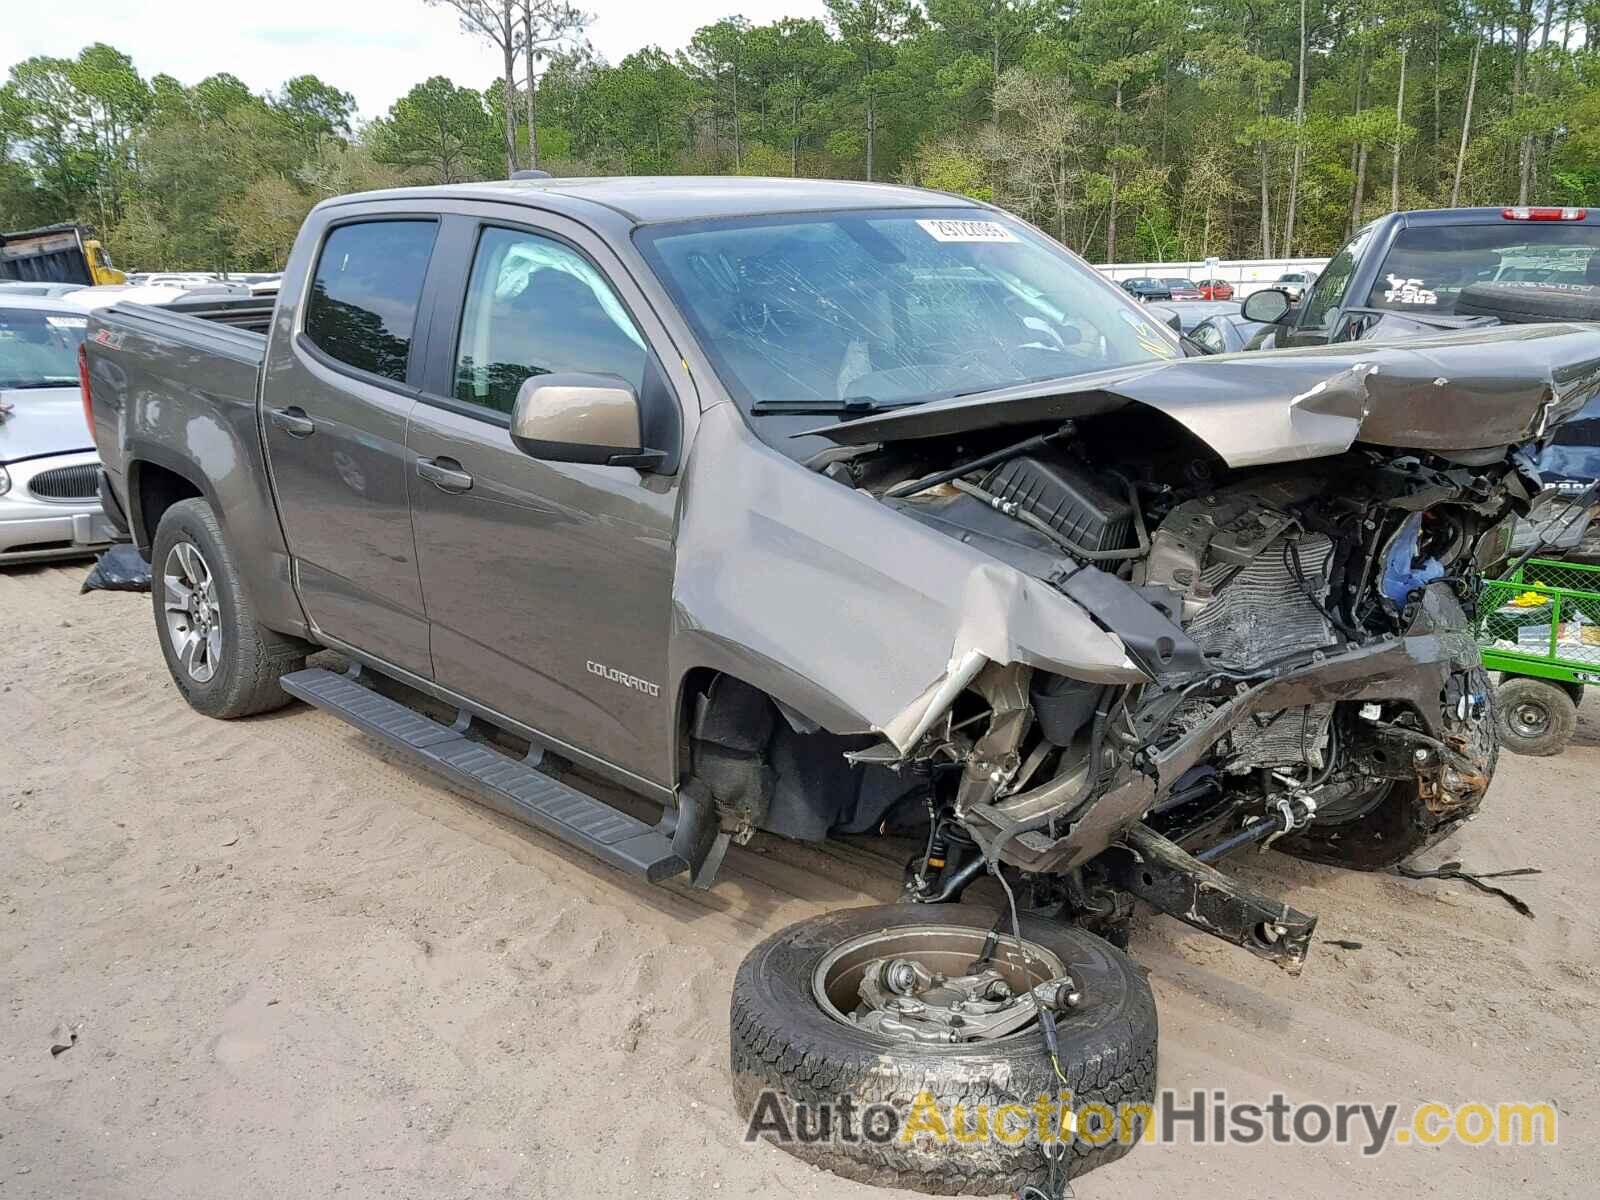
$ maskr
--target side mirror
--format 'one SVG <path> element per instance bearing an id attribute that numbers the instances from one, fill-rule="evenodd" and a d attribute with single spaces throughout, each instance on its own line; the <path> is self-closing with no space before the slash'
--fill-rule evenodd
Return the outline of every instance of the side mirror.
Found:
<path id="1" fill-rule="evenodd" d="M 633 467 L 643 470 L 653 469 L 666 457 L 664 452 L 642 446 L 640 402 L 633 386 L 616 376 L 576 373 L 554 373 L 532 376 L 521 384 L 511 415 L 510 434 L 515 446 L 531 457 L 550 461 Z"/>
<path id="2" fill-rule="evenodd" d="M 1282 323 L 1291 310 L 1292 306 L 1289 296 L 1284 290 L 1276 288 L 1257 290 L 1244 300 L 1241 312 L 1242 316 L 1247 320 L 1272 324 Z"/>

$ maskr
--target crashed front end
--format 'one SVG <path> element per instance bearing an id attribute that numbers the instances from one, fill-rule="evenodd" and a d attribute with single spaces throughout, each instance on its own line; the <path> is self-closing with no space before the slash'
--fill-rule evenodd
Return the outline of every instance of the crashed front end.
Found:
<path id="1" fill-rule="evenodd" d="M 1574 326 L 1379 347 L 1179 362 L 857 420 L 819 431 L 838 443 L 816 476 L 899 517 L 905 547 L 856 553 L 845 535 L 830 601 L 853 611 L 888 604 L 893 628 L 867 619 L 855 666 L 874 672 L 868 637 L 897 642 L 867 685 L 826 650 L 798 669 L 822 706 L 848 709 L 821 728 L 872 736 L 841 751 L 856 773 L 899 780 L 876 809 L 858 797 L 829 818 L 831 831 L 893 826 L 896 811 L 925 813 L 927 850 L 908 870 L 909 899 L 949 901 L 981 872 L 1007 865 L 1078 921 L 1111 929 L 1127 918 L 1133 897 L 1297 971 L 1316 920 L 1242 887 L 1209 864 L 1235 848 L 1267 844 L 1308 859 L 1364 869 L 1387 867 L 1438 839 L 1478 809 L 1496 760 L 1492 697 L 1473 639 L 1473 606 L 1481 573 L 1504 557 L 1510 523 L 1539 490 L 1533 455 L 1555 427 L 1600 390 L 1600 336 Z M 783 520 L 790 606 L 815 567 L 789 511 Z M 944 567 L 945 589 L 907 587 L 903 572 Z M 915 690 L 909 688 L 929 635 L 944 653 Z M 752 824 L 784 830 L 783 803 L 767 797 Z M 763 668 L 781 665 L 791 650 L 766 639 Z"/>

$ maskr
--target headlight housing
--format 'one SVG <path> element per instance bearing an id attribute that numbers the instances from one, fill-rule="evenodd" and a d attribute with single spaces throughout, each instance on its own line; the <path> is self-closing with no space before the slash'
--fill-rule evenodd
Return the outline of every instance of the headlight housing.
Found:
<path id="1" fill-rule="evenodd" d="M 0 466 L 0 497 L 8 493 L 11 487 L 11 478 L 8 471 L 4 466 Z"/>

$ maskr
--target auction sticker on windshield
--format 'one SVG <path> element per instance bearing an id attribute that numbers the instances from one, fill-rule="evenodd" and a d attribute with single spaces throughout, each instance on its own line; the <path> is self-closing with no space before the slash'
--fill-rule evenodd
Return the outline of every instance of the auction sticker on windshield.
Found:
<path id="1" fill-rule="evenodd" d="M 944 219 L 918 219 L 917 224 L 936 240 L 942 242 L 1015 242 L 1019 240 L 1013 232 L 1000 222 Z"/>

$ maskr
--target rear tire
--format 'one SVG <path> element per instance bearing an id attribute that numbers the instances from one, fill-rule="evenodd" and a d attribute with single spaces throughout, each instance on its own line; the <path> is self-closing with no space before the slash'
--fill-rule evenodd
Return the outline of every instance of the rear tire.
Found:
<path id="1" fill-rule="evenodd" d="M 151 547 L 151 593 L 158 638 L 174 682 L 192 708 L 210 717 L 229 719 L 277 709 L 292 699 L 277 683 L 281 675 L 303 668 L 309 644 L 258 625 L 215 513 L 205 500 L 196 498 L 174 504 L 164 512 Z"/>
<path id="2" fill-rule="evenodd" d="M 1561 752 L 1577 730 L 1577 707 L 1573 697 L 1565 686 L 1551 681 L 1525 677 L 1511 677 L 1498 688 L 1499 734 L 1502 746 L 1515 753 L 1532 756 L 1551 756 Z"/>
<path id="3" fill-rule="evenodd" d="M 992 1115 L 1007 1104 L 1028 1108 L 1069 1088 L 1080 1131 L 1100 1139 L 1100 1116 L 1090 1105 L 1153 1104 L 1156 1075 L 1157 1017 L 1148 981 L 1122 952 L 1083 929 L 1025 914 L 1020 919 L 1022 937 L 1061 959 L 1082 992 L 1082 1005 L 1059 1018 L 1059 1048 L 1065 1084 L 1056 1077 L 1037 1025 L 996 1040 L 940 1045 L 891 1039 L 826 1014 L 814 992 L 814 974 L 829 953 L 852 939 L 916 927 L 936 926 L 970 932 L 973 946 L 980 944 L 996 920 L 991 910 L 953 905 L 888 905 L 845 910 L 800 922 L 767 939 L 747 956 L 736 975 L 731 1002 L 731 1044 L 734 1093 L 741 1117 L 771 1113 L 774 1100 L 792 1129 L 797 1126 L 795 1105 L 836 1104 L 843 1095 L 853 1102 L 858 1131 L 864 1111 L 880 1105 L 893 1109 L 903 1131 L 920 1095 L 928 1096 L 947 1123 L 955 1103 L 963 1106 L 963 1128 L 975 1131 L 979 1105 Z M 1050 1170 L 1030 1119 L 1027 1137 L 1016 1146 L 991 1137 L 968 1145 L 920 1134 L 904 1142 L 897 1133 L 885 1142 L 839 1138 L 777 1141 L 785 1151 L 853 1180 L 936 1193 L 1016 1194 L 1025 1184 L 1043 1185 Z M 1103 1146 L 1081 1138 L 1071 1143 L 1062 1163 L 1067 1174 L 1076 1176 L 1128 1153 L 1115 1128 Z"/>

